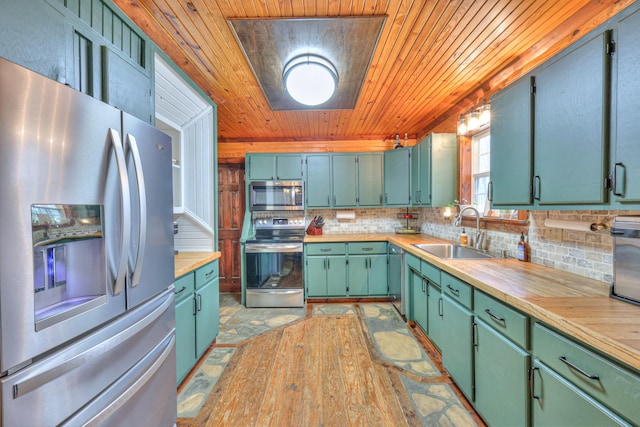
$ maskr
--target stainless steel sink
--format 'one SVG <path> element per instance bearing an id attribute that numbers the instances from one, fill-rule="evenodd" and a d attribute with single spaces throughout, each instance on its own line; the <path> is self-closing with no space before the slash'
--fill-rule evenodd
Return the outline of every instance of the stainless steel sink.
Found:
<path id="1" fill-rule="evenodd" d="M 438 257 L 445 259 L 491 259 L 493 256 L 468 247 L 452 244 L 414 244 L 413 246 Z"/>

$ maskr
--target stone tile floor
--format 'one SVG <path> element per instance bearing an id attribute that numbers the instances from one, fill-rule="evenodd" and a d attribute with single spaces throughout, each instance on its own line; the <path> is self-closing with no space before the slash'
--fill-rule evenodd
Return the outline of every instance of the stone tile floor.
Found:
<path id="1" fill-rule="evenodd" d="M 442 375 L 436 366 L 409 330 L 407 326 L 391 304 L 387 303 L 360 303 L 358 305 L 369 335 L 381 359 L 400 368 L 400 377 L 409 397 L 415 408 L 422 424 L 426 426 L 477 426 L 462 404 L 449 384 L 445 382 L 421 382 L 410 377 L 426 378 L 430 377 L 434 378 Z M 240 305 L 237 294 L 221 294 L 220 321 L 220 333 L 215 343 L 224 347 L 214 347 L 193 376 L 178 395 L 178 416 L 182 418 L 195 417 L 235 351 L 234 345 L 270 330 L 304 318 L 306 314 L 306 308 L 248 309 Z M 356 306 L 352 304 L 313 304 L 311 316 L 332 315 L 358 315 Z"/>

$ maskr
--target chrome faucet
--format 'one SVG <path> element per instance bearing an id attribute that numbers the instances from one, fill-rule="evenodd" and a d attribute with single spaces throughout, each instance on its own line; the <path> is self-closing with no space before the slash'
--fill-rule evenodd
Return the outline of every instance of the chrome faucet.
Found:
<path id="1" fill-rule="evenodd" d="M 471 210 L 475 212 L 476 224 L 476 232 L 474 242 L 474 248 L 480 250 L 482 249 L 483 244 L 485 235 L 485 231 L 480 231 L 479 226 L 479 220 L 480 216 L 479 212 L 475 207 L 471 206 L 466 206 L 462 208 L 459 214 L 454 221 L 454 226 L 459 227 L 461 223 L 463 214 L 466 210 Z"/>

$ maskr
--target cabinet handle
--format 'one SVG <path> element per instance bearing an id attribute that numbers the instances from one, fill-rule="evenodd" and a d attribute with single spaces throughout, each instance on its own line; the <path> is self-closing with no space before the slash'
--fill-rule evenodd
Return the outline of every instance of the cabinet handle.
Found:
<path id="1" fill-rule="evenodd" d="M 176 291 L 174 291 L 174 295 L 177 295 L 183 292 L 186 288 L 186 286 L 183 286 L 180 290 Z"/>
<path id="2" fill-rule="evenodd" d="M 327 267 L 327 258 L 324 258 L 323 261 L 323 269 L 325 269 L 326 271 Z"/>
<path id="3" fill-rule="evenodd" d="M 474 322 L 472 325 L 472 343 L 473 347 L 478 347 L 477 334 L 477 323 Z"/>
<path id="4" fill-rule="evenodd" d="M 328 195 L 327 198 L 327 206 L 330 206 L 331 204 L 330 199 L 330 195 Z"/>
<path id="5" fill-rule="evenodd" d="M 619 162 L 614 164 L 614 171 L 612 181 L 612 187 L 614 195 L 624 197 L 624 181 L 626 170 L 626 168 L 623 163 Z M 617 183 L 622 182 L 623 191 L 619 192 L 617 190 Z M 620 180 L 618 177 L 618 167 L 622 168 L 622 172 Z"/>
<path id="6" fill-rule="evenodd" d="M 459 290 L 454 288 L 451 285 L 447 285 L 447 287 L 454 296 L 459 297 Z"/>
<path id="7" fill-rule="evenodd" d="M 443 300 L 441 296 L 438 300 L 438 313 L 439 317 L 442 317 L 443 315 Z"/>
<path id="8" fill-rule="evenodd" d="M 330 269 L 330 259 L 327 258 L 327 269 Z"/>
<path id="9" fill-rule="evenodd" d="M 535 394 L 535 372 L 540 368 L 534 367 L 533 367 L 528 370 L 529 380 L 530 394 L 533 399 L 541 400 L 541 396 Z"/>
<path id="10" fill-rule="evenodd" d="M 422 292 L 425 293 L 426 293 L 427 287 L 427 280 L 423 278 L 422 283 Z"/>
<path id="11" fill-rule="evenodd" d="M 193 313 L 191 313 L 195 316 L 197 313 L 197 307 L 196 296 L 194 295 L 192 302 L 193 300 Z"/>
<path id="12" fill-rule="evenodd" d="M 320 252 L 331 252 L 331 249 L 329 248 L 322 248 L 321 247 Z"/>
<path id="13" fill-rule="evenodd" d="M 373 251 L 373 248 L 371 247 L 365 247 L 367 248 L 362 248 L 362 250 L 368 252 Z"/>
<path id="14" fill-rule="evenodd" d="M 541 187 L 540 189 L 541 181 L 540 176 L 534 176 L 533 194 L 533 198 L 536 200 L 540 201 L 540 197 Z"/>
<path id="15" fill-rule="evenodd" d="M 559 356 L 558 359 L 569 367 L 587 378 L 594 380 L 599 380 L 599 375 L 590 374 L 579 367 L 573 363 L 567 360 L 565 356 Z"/>
<path id="16" fill-rule="evenodd" d="M 387 193 L 384 194 L 385 204 L 388 202 L 388 198 Z"/>
<path id="17" fill-rule="evenodd" d="M 493 183 L 490 181 L 488 185 L 488 201 L 491 202 L 493 201 Z"/>
<path id="18" fill-rule="evenodd" d="M 211 270 L 207 273 L 205 273 L 205 277 L 207 278 L 211 276 L 214 272 L 214 270 Z"/>
<path id="19" fill-rule="evenodd" d="M 383 202 L 383 197 L 382 193 L 380 193 L 379 198 L 379 203 L 382 204 Z"/>
<path id="20" fill-rule="evenodd" d="M 496 315 L 493 313 L 492 313 L 490 309 L 485 309 L 485 311 L 490 317 L 492 319 L 497 322 L 504 323 L 506 324 L 505 319 Z"/>
<path id="21" fill-rule="evenodd" d="M 197 307 L 197 311 L 201 311 L 202 309 L 202 296 L 201 294 L 197 294 L 197 302 L 198 300 Z"/>
<path id="22" fill-rule="evenodd" d="M 335 207 L 336 203 L 336 197 L 334 194 L 333 199 L 333 204 Z"/>

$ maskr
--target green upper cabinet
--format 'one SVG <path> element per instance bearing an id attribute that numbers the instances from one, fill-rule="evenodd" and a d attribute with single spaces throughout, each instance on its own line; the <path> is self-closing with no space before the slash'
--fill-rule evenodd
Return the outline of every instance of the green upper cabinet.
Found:
<path id="1" fill-rule="evenodd" d="M 611 56 L 607 52 L 611 36 L 611 30 L 591 36 L 579 46 L 571 50 L 536 73 L 534 132 L 535 143 L 534 158 L 534 197 L 539 205 L 586 204 L 606 203 L 608 194 L 604 180 L 608 176 L 610 81 Z"/>
<path id="2" fill-rule="evenodd" d="M 67 65 L 67 41 L 65 21 L 64 15 L 46 2 L 40 1 L 2 1 L 0 17 L 0 37 L 3 41 L 0 45 L 0 56 L 52 79 L 65 84 L 69 83 L 71 78 L 68 74 Z"/>
<path id="3" fill-rule="evenodd" d="M 357 205 L 357 154 L 334 154 L 332 157 L 332 174 L 333 198 L 332 202 L 334 207 L 353 207 Z"/>
<path id="4" fill-rule="evenodd" d="M 411 148 L 411 182 L 412 194 L 411 205 L 416 206 L 430 206 L 437 207 L 446 206 L 457 198 L 458 174 L 457 138 L 455 134 L 429 134 L 417 144 Z"/>
<path id="5" fill-rule="evenodd" d="M 383 178 L 383 153 L 362 153 L 358 155 L 358 194 L 357 201 L 359 206 L 365 207 L 382 206 L 383 202 L 384 183 Z"/>
<path id="6" fill-rule="evenodd" d="M 303 154 L 250 154 L 248 162 L 248 174 L 249 180 L 300 180 L 303 176 Z"/>
<path id="7" fill-rule="evenodd" d="M 406 147 L 384 152 L 384 177 L 385 205 L 390 206 L 409 206 L 411 199 L 411 147 Z"/>
<path id="8" fill-rule="evenodd" d="M 333 204 L 331 202 L 332 192 L 331 155 L 327 154 L 310 154 L 306 156 L 306 186 L 305 190 L 306 204 L 307 208 L 329 207 Z"/>
<path id="9" fill-rule="evenodd" d="M 620 21 L 617 27 L 618 31 L 615 58 L 617 58 L 616 112 L 615 135 L 612 172 L 613 176 L 613 200 L 620 203 L 640 203 L 640 121 L 637 116 L 640 109 L 640 79 L 638 75 L 640 68 L 640 49 L 638 49 L 638 40 L 640 40 L 640 10 Z"/>
<path id="10" fill-rule="evenodd" d="M 533 153 L 533 78 L 525 77 L 493 96 L 491 100 L 491 125 L 490 190 L 489 196 L 492 206 L 530 205 L 532 201 Z"/>

